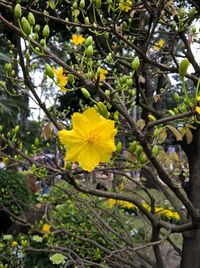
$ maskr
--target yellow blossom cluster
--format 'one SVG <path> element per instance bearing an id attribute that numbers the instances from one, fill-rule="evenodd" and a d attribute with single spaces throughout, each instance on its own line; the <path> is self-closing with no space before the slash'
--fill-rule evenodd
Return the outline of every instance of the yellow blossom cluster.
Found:
<path id="1" fill-rule="evenodd" d="M 122 11 L 129 12 L 127 11 L 131 10 L 133 4 L 133 0 L 120 0 L 119 3 L 119 9 Z"/>
<path id="2" fill-rule="evenodd" d="M 167 209 L 160 207 L 155 207 L 155 213 L 158 215 L 160 215 L 160 217 L 165 218 L 171 221 L 173 220 L 178 221 L 180 220 L 180 217 L 178 213 L 169 209 Z M 107 203 L 110 208 L 112 208 L 117 205 L 121 207 L 121 208 L 128 209 L 133 209 L 138 211 L 138 208 L 133 203 L 126 201 L 120 200 L 116 200 L 111 198 L 107 200 Z M 142 204 L 149 212 L 151 211 L 151 207 L 145 202 Z"/>

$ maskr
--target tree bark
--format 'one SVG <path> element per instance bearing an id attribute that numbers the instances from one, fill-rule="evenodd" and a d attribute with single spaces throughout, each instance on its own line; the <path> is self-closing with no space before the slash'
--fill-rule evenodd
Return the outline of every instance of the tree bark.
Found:
<path id="1" fill-rule="evenodd" d="M 200 209 L 200 128 L 199 125 L 193 133 L 193 140 L 191 144 L 183 146 L 184 151 L 185 151 L 188 158 L 189 168 L 189 178 L 188 197 L 193 204 L 196 208 Z M 195 225 L 195 229 L 188 231 L 183 232 L 183 244 L 182 253 L 181 268 L 190 268 L 188 267 L 196 268 L 200 268 L 200 223 L 196 221 Z"/>

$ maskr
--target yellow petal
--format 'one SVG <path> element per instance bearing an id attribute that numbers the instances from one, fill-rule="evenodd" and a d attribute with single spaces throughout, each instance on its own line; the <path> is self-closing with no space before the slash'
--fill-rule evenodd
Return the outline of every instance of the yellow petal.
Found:
<path id="1" fill-rule="evenodd" d="M 83 147 L 80 153 L 78 158 L 78 162 L 81 168 L 89 172 L 93 171 L 95 168 L 99 163 L 100 159 L 99 160 L 99 155 L 96 149 L 95 150 L 95 146 L 89 143 Z"/>
<path id="2" fill-rule="evenodd" d="M 58 135 L 61 143 L 67 146 L 71 146 L 78 145 L 81 143 L 82 143 L 82 138 L 76 131 L 72 130 L 66 131 L 68 130 L 60 130 L 59 132 L 58 130 Z"/>
<path id="3" fill-rule="evenodd" d="M 200 107 L 198 106 L 196 106 L 195 110 L 199 115 L 200 113 Z"/>
<path id="4" fill-rule="evenodd" d="M 83 115 L 87 118 L 89 122 L 92 126 L 96 126 L 99 122 L 101 120 L 103 120 L 94 108 L 91 108 L 87 109 L 87 110 L 83 112 Z"/>

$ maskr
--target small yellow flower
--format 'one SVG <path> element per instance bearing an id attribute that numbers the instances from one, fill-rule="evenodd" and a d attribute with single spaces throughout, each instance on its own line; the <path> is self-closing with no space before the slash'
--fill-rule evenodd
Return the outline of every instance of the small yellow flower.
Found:
<path id="1" fill-rule="evenodd" d="M 46 233 L 49 233 L 51 228 L 51 226 L 49 224 L 45 223 L 42 227 L 42 231 Z"/>
<path id="2" fill-rule="evenodd" d="M 154 44 L 154 49 L 155 51 L 159 51 L 165 44 L 165 40 L 161 38 L 159 41 Z"/>
<path id="3" fill-rule="evenodd" d="M 122 11 L 129 12 L 127 11 L 131 10 L 133 2 L 133 0 L 120 0 L 119 3 L 119 9 Z"/>
<path id="4" fill-rule="evenodd" d="M 66 89 L 64 88 L 68 81 L 68 79 L 63 73 L 63 67 L 60 67 L 58 70 L 53 67 L 53 69 L 52 67 L 53 71 L 57 78 L 57 82 L 59 85 L 61 89 L 61 91 L 66 92 Z"/>
<path id="5" fill-rule="evenodd" d="M 11 245 L 13 246 L 11 247 L 17 247 L 18 246 L 18 242 L 17 241 L 13 241 Z"/>
<path id="6" fill-rule="evenodd" d="M 199 115 L 200 113 L 200 107 L 198 106 L 196 106 L 195 110 Z"/>
<path id="7" fill-rule="evenodd" d="M 69 130 L 62 130 L 58 132 L 58 135 L 61 143 L 65 145 L 67 151 L 66 156 L 66 160 L 73 162 L 78 162 L 82 169 L 90 172 L 101 162 L 109 162 L 113 151 L 115 151 L 116 147 L 114 142 L 114 138 L 117 132 L 117 131 L 114 127 L 114 121 L 106 119 L 97 113 L 97 112 L 94 108 L 90 108 L 82 113 L 73 113 L 72 119 L 73 129 L 68 131 Z"/>
<path id="8" fill-rule="evenodd" d="M 98 68 L 97 72 L 100 78 L 100 81 L 105 80 L 106 76 L 106 74 L 109 72 L 107 70 L 102 68 Z"/>
<path id="9" fill-rule="evenodd" d="M 80 45 L 84 43 L 85 39 L 82 35 L 78 35 L 74 34 L 73 36 L 72 34 L 72 40 L 71 38 L 72 43 L 76 46 L 80 44 Z"/>

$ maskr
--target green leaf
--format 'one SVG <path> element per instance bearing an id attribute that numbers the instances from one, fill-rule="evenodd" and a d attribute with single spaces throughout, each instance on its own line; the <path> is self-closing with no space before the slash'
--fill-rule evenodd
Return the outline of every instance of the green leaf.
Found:
<path id="1" fill-rule="evenodd" d="M 167 133 L 165 127 L 164 127 L 160 129 L 160 131 L 158 143 L 161 144 L 164 142 L 167 136 Z"/>
<path id="2" fill-rule="evenodd" d="M 186 128 L 186 133 L 185 133 L 188 145 L 189 144 L 191 143 L 193 139 L 193 135 L 190 129 L 191 128 Z"/>
<path id="3" fill-rule="evenodd" d="M 166 126 L 175 136 L 177 141 L 178 141 L 182 140 L 182 136 L 180 132 L 174 127 L 170 125 L 166 125 Z"/>

